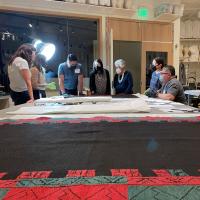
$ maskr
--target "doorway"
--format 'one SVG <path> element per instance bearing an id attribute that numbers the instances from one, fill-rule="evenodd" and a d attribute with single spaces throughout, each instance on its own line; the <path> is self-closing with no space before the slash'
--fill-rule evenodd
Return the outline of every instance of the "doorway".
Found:
<path id="1" fill-rule="evenodd" d="M 133 77 L 133 84 L 134 84 L 133 88 L 133 92 L 136 93 L 140 93 L 141 91 L 141 42 L 127 41 L 118 41 L 114 40 L 113 43 L 113 60 L 115 63 L 115 60 L 120 59 L 120 58 L 126 61 L 126 69 L 131 72 L 131 73 Z M 114 72 L 115 74 L 115 70 L 114 68 Z"/>

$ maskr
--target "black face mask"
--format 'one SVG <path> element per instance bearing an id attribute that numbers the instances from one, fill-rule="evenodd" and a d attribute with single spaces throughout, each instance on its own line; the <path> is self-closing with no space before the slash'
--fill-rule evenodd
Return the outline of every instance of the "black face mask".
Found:
<path id="1" fill-rule="evenodd" d="M 152 65 L 152 67 L 151 67 L 154 72 L 156 69 L 156 65 Z"/>
<path id="2" fill-rule="evenodd" d="M 102 73 L 103 72 L 103 68 L 98 66 L 97 67 L 96 69 L 97 73 Z"/>
<path id="3" fill-rule="evenodd" d="M 71 65 L 71 67 L 74 67 L 72 68 L 76 67 L 76 63 L 75 65 Z"/>

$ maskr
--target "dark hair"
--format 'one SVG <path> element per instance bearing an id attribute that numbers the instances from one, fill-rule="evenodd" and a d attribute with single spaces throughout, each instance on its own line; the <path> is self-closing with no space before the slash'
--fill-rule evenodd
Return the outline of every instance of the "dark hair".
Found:
<path id="1" fill-rule="evenodd" d="M 77 61 L 78 60 L 76 55 L 74 54 L 69 54 L 67 58 L 69 61 Z"/>
<path id="2" fill-rule="evenodd" d="M 32 55 L 33 51 L 36 51 L 35 47 L 31 44 L 27 44 L 29 43 L 25 44 L 24 44 L 20 46 L 11 58 L 9 62 L 8 61 L 8 65 L 12 64 L 12 63 L 16 57 L 20 57 L 24 59 L 28 62 L 29 67 L 31 66 L 32 60 Z"/>
<path id="3" fill-rule="evenodd" d="M 95 60 L 94 59 L 93 65 L 93 69 L 97 74 L 97 67 L 94 63 L 96 62 L 101 65 L 100 66 L 98 69 L 98 71 L 99 69 L 102 74 L 103 72 L 103 63 L 101 59 L 99 58 Z"/>
<path id="4" fill-rule="evenodd" d="M 101 59 L 99 57 L 96 61 L 99 63 L 102 68 L 103 68 L 103 63 Z"/>
<path id="5" fill-rule="evenodd" d="M 37 54 L 34 61 L 34 66 L 41 72 L 43 72 L 42 67 L 46 67 L 46 57 L 45 56 L 41 54 Z"/>
<path id="6" fill-rule="evenodd" d="M 161 57 L 158 57 L 154 58 L 154 59 L 158 65 L 162 65 L 161 68 L 165 67 L 164 66 L 164 61 Z"/>
<path id="7" fill-rule="evenodd" d="M 171 75 L 171 76 L 175 76 L 175 68 L 171 65 L 166 65 L 165 67 L 164 65 L 164 70 L 167 71 L 169 71 Z"/>

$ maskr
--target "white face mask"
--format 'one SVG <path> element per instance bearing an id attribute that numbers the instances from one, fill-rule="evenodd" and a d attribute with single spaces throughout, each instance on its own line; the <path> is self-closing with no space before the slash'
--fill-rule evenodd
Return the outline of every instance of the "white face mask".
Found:
<path id="1" fill-rule="evenodd" d="M 155 66 L 157 65 L 155 64 L 157 64 L 155 60 L 153 60 L 152 65 Z"/>
<path id="2" fill-rule="evenodd" d="M 121 68 L 116 68 L 116 72 L 117 74 L 121 74 L 122 71 Z"/>

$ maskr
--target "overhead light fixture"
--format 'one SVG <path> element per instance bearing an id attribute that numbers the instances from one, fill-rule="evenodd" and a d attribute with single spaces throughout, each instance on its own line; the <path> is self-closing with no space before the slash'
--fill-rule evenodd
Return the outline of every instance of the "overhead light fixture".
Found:
<path id="1" fill-rule="evenodd" d="M 29 27 L 32 28 L 34 26 L 30 23 L 29 22 Z"/>

